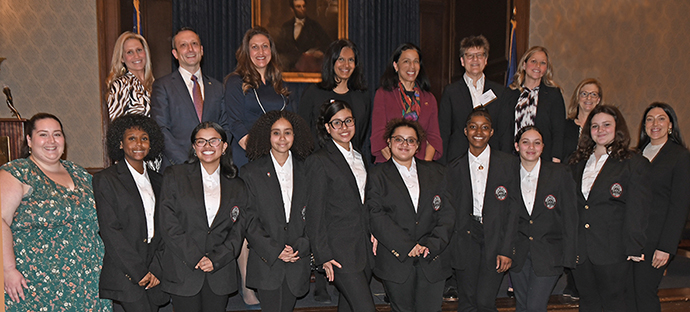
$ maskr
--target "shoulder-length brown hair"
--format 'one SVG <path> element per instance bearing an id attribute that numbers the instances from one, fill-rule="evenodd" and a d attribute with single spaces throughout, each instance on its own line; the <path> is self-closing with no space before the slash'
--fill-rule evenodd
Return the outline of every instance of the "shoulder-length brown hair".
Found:
<path id="1" fill-rule="evenodd" d="M 567 119 L 574 119 L 578 117 L 579 111 L 579 94 L 584 86 L 590 84 L 594 84 L 598 88 L 599 100 L 599 105 L 603 103 L 603 89 L 601 83 L 597 79 L 593 78 L 588 78 L 583 80 L 578 84 L 573 93 L 569 104 L 567 108 Z"/>
<path id="2" fill-rule="evenodd" d="M 594 116 L 601 113 L 607 114 L 613 117 L 615 122 L 615 133 L 614 140 L 606 146 L 610 156 L 614 159 L 622 160 L 631 158 L 634 152 L 629 149 L 630 141 L 630 134 L 625 120 L 619 109 L 612 105 L 600 104 L 591 111 L 582 129 L 577 149 L 568 163 L 573 164 L 588 159 L 594 151 L 596 144 L 591 136 L 591 121 Z"/>
<path id="3" fill-rule="evenodd" d="M 267 37 L 270 43 L 271 55 L 271 59 L 267 65 L 265 73 L 265 77 L 266 81 L 271 83 L 276 93 L 286 96 L 289 95 L 288 89 L 283 86 L 282 75 L 280 68 L 281 67 L 274 41 L 266 29 L 260 26 L 255 26 L 247 31 L 244 36 L 241 45 L 236 52 L 237 65 L 235 71 L 229 75 L 239 75 L 242 79 L 242 90 L 245 94 L 251 89 L 258 89 L 262 82 L 261 77 L 251 60 L 249 41 L 256 35 L 263 35 Z"/>
<path id="4" fill-rule="evenodd" d="M 524 53 L 524 54 L 518 63 L 516 72 L 513 77 L 513 81 L 509 87 L 514 90 L 519 88 L 522 92 L 522 86 L 524 82 L 525 78 L 525 65 L 532 55 L 537 52 L 542 52 L 546 55 L 547 61 L 547 69 L 541 80 L 544 85 L 551 87 L 560 87 L 553 81 L 553 69 L 549 54 L 546 48 L 541 46 L 534 46 Z"/>
<path id="5" fill-rule="evenodd" d="M 118 78 L 126 74 L 128 71 L 125 66 L 124 61 L 124 45 L 127 40 L 132 39 L 136 39 L 140 41 L 146 53 L 146 60 L 144 81 L 141 82 L 147 91 L 151 93 L 152 86 L 154 79 L 152 68 L 150 53 L 150 50 L 146 40 L 143 36 L 129 31 L 124 31 L 118 38 L 114 46 L 110 70 L 106 80 L 106 85 L 110 88 L 111 83 Z"/>

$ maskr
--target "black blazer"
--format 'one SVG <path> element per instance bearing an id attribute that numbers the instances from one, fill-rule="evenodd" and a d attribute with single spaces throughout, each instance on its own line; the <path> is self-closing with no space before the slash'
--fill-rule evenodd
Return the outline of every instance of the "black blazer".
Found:
<path id="1" fill-rule="evenodd" d="M 358 151 L 362 151 L 369 164 L 372 161 L 370 144 L 369 140 L 371 128 L 371 116 L 372 110 L 371 97 L 368 91 L 363 91 L 351 90 L 345 94 L 338 94 L 330 90 L 324 90 L 313 84 L 308 87 L 303 93 L 299 104 L 298 111 L 299 115 L 306 120 L 310 128 L 315 142 L 319 142 L 317 131 L 317 122 L 322 104 L 331 99 L 336 99 L 346 101 L 352 108 L 352 113 L 355 120 L 355 134 L 352 140 L 352 144 Z M 315 150 L 319 150 L 319 145 L 316 143 Z"/>
<path id="2" fill-rule="evenodd" d="M 311 185 L 306 212 L 307 230 L 316 264 L 320 266 L 324 263 L 334 259 L 342 265 L 340 272 L 351 273 L 364 270 L 367 265 L 372 266 L 374 262 L 370 234 L 368 212 L 362 202 L 355 178 L 347 162 L 332 140 L 329 140 L 324 147 L 310 156 L 306 161 L 308 170 L 307 177 Z"/>
<path id="3" fill-rule="evenodd" d="M 96 203 L 100 232 L 105 248 L 105 252 L 99 284 L 100 297 L 126 302 L 132 302 L 137 300 L 143 295 L 148 292 L 150 296 L 155 294 L 158 303 L 165 303 L 167 295 L 162 294 L 160 286 L 147 290 L 137 284 L 148 272 L 153 273 L 157 278 L 161 279 L 161 269 L 157 253 L 162 249 L 162 242 L 159 234 L 158 211 L 154 215 L 155 231 L 151 243 L 147 242 L 148 233 L 144 207 L 136 184 L 124 160 L 117 163 L 95 174 L 93 180 L 94 196 Z M 159 197 L 162 178 L 158 173 L 148 170 L 149 179 L 157 201 Z"/>
<path id="4" fill-rule="evenodd" d="M 515 255 L 514 240 L 517 234 L 517 207 L 520 196 L 517 184 L 519 177 L 515 176 L 515 166 L 519 159 L 492 148 L 490 158 L 490 162 L 482 213 L 483 221 L 486 262 L 490 268 L 496 265 L 496 256 L 501 255 L 513 259 Z M 465 155 L 452 161 L 447 167 L 447 171 L 445 175 L 449 205 L 455 208 L 456 214 L 455 228 L 451 242 L 452 264 L 453 269 L 477 269 L 467 267 L 468 257 L 464 247 L 472 240 L 471 236 L 473 208 L 473 196 L 468 155 Z"/>
<path id="5" fill-rule="evenodd" d="M 170 74 L 155 80 L 153 84 L 151 98 L 151 116 L 161 128 L 165 141 L 165 148 L 160 172 L 164 172 L 165 168 L 170 165 L 181 164 L 188 160 L 190 148 L 190 136 L 194 128 L 200 123 L 195 108 L 193 101 L 178 69 Z M 204 102 L 202 116 L 202 121 L 212 121 L 221 125 L 229 136 L 228 118 L 224 102 L 223 85 L 218 81 L 203 74 L 204 92 Z"/>
<path id="6" fill-rule="evenodd" d="M 236 271 L 236 258 L 239 254 L 243 241 L 243 224 L 248 201 L 245 185 L 240 178 L 228 179 L 221 174 L 221 200 L 219 209 L 212 225 L 208 226 L 204 199 L 201 167 L 199 162 L 172 166 L 164 174 L 160 208 L 161 232 L 165 248 L 160 260 L 163 271 L 161 282 L 164 291 L 179 296 L 191 296 L 199 293 L 206 279 L 213 293 L 220 295 L 228 294 L 237 290 Z M 194 268 L 204 255 L 213 262 L 214 270 L 208 273 Z"/>
<path id="7" fill-rule="evenodd" d="M 306 178 L 306 169 L 303 162 L 293 154 L 293 190 L 289 224 L 286 220 L 280 185 L 270 154 L 266 155 L 245 165 L 241 172 L 249 193 L 250 205 L 248 211 L 246 236 L 250 246 L 249 259 L 247 269 L 247 287 L 266 290 L 279 288 L 286 278 L 291 293 L 297 297 L 305 295 L 309 288 L 310 266 L 310 250 L 309 241 L 306 234 L 306 222 L 305 217 L 307 201 L 307 193 L 309 189 Z M 292 246 L 293 250 L 298 251 L 299 260 L 293 263 L 286 263 L 277 258 L 286 245 Z"/>
<path id="8" fill-rule="evenodd" d="M 366 203 L 370 213 L 370 224 L 372 233 L 379 241 L 375 263 L 374 273 L 380 278 L 398 283 L 404 283 L 414 269 L 414 263 L 418 261 L 427 279 L 432 283 L 446 279 L 452 273 L 449 260 L 451 253 L 444 252 L 450 241 L 454 222 L 455 212 L 443 197 L 443 178 L 445 169 L 442 165 L 417 159 L 416 163 L 420 189 L 418 208 L 416 213 L 407 188 L 395 164 L 390 160 L 371 169 L 368 177 Z M 408 258 L 408 253 L 417 244 L 428 247 L 429 253 L 428 257 Z"/>
<path id="9" fill-rule="evenodd" d="M 646 234 L 647 238 L 644 249 L 645 259 L 651 261 L 651 257 L 656 249 L 675 255 L 686 220 L 690 204 L 690 198 L 688 194 L 690 187 L 690 152 L 684 147 L 669 140 L 661 149 L 651 163 L 651 173 L 645 183 L 651 186 L 653 197 Z"/>
<path id="10" fill-rule="evenodd" d="M 515 246 L 516 253 L 510 271 L 520 272 L 527 256 L 527 252 L 531 253 L 533 268 L 537 276 L 553 276 L 560 275 L 563 271 L 563 267 L 575 268 L 576 260 L 576 253 L 577 213 L 575 184 L 565 166 L 548 162 L 542 160 L 538 179 L 535 199 L 532 214 L 528 213 L 522 197 L 521 183 L 518 183 L 518 193 L 520 197 L 518 215 L 518 233 L 516 237 Z M 516 173 L 519 180 L 521 165 L 518 165 Z"/>
<path id="11" fill-rule="evenodd" d="M 567 163 L 573 153 L 577 150 L 577 146 L 579 141 L 580 133 L 580 127 L 575 123 L 574 119 L 566 119 L 564 127 L 563 150 L 562 154 L 563 156 L 562 163 Z"/>
<path id="12" fill-rule="evenodd" d="M 535 126 L 540 129 L 543 138 L 544 148 L 540 158 L 551 163 L 553 156 L 564 161 L 563 148 L 564 130 L 566 117 L 564 100 L 560 89 L 546 86 L 542 82 L 539 87 L 540 88 L 538 96 L 537 113 L 535 119 Z M 521 93 L 519 89 L 513 90 L 509 89 L 502 104 L 503 108 L 500 109 L 500 113 L 495 113 L 494 126 L 495 131 L 494 135 L 501 139 L 500 148 L 503 152 L 514 154 L 515 110 L 519 97 Z"/>
<path id="13" fill-rule="evenodd" d="M 625 160 L 619 160 L 609 157 L 600 171 L 592 186 L 588 199 L 585 199 L 582 193 L 582 176 L 587 160 L 571 165 L 571 171 L 577 185 L 577 200 L 579 217 L 577 245 L 577 263 L 581 264 L 588 259 L 595 265 L 608 265 L 626 261 L 627 256 L 640 256 L 646 239 L 645 231 L 649 214 L 648 210 L 652 201 L 652 194 L 649 182 L 649 175 L 650 163 L 643 157 L 635 153 L 632 158 Z"/>
<path id="14" fill-rule="evenodd" d="M 472 112 L 473 108 L 472 97 L 463 77 L 459 80 L 450 84 L 445 88 L 439 104 L 439 113 L 438 111 L 440 133 L 443 143 L 443 154 L 439 160 L 440 163 L 446 164 L 454 159 L 467 153 L 469 144 L 464 132 L 467 117 Z M 498 111 L 506 88 L 500 84 L 490 81 L 485 78 L 484 88 L 483 93 L 492 90 L 496 96 L 496 99 L 485 105 L 489 109 L 489 113 L 493 115 L 493 111 Z M 494 141 L 498 141 L 495 135 L 490 142 L 493 147 Z"/>

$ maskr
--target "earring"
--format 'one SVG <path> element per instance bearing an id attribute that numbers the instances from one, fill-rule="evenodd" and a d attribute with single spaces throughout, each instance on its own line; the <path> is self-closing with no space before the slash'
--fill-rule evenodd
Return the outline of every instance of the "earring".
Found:
<path id="1" fill-rule="evenodd" d="M 28 153 L 31 154 L 32 152 L 32 150 L 30 146 L 28 149 Z"/>
<path id="2" fill-rule="evenodd" d="M 669 129 L 668 132 L 668 134 L 672 134 L 672 129 Z"/>
<path id="3" fill-rule="evenodd" d="M 124 63 L 122 64 L 123 66 L 120 71 L 121 75 L 124 75 L 127 71 L 125 64 Z"/>

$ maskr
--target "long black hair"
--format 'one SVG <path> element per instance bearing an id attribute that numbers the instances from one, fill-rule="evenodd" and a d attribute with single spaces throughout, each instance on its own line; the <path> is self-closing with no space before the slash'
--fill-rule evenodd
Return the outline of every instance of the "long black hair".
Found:
<path id="1" fill-rule="evenodd" d="M 127 114 L 113 120 L 108 129 L 106 137 L 106 143 L 109 157 L 113 161 L 119 161 L 125 158 L 125 154 L 120 144 L 123 140 L 125 131 L 131 129 L 139 129 L 148 134 L 150 150 L 144 160 L 154 160 L 161 154 L 164 149 L 164 138 L 160 128 L 154 120 L 144 115 L 136 114 Z"/>
<path id="2" fill-rule="evenodd" d="M 297 114 L 286 110 L 274 110 L 262 115 L 254 124 L 249 132 L 246 149 L 246 155 L 249 160 L 252 161 L 270 153 L 272 147 L 270 142 L 272 125 L 277 121 L 282 118 L 286 119 L 292 126 L 294 137 L 294 141 L 290 149 L 296 157 L 304 159 L 312 153 L 314 147 L 313 136 L 305 120 Z"/>
<path id="3" fill-rule="evenodd" d="M 395 50 L 388 61 L 386 68 L 380 79 L 380 87 L 388 91 L 395 89 L 398 85 L 399 79 L 397 71 L 395 70 L 394 63 L 398 62 L 401 55 L 404 51 L 411 49 L 415 50 L 418 54 L 419 58 L 419 70 L 415 83 L 424 91 L 430 91 L 430 82 L 425 72 L 422 55 L 420 48 L 412 43 L 404 43 Z"/>
<path id="4" fill-rule="evenodd" d="M 347 102 L 338 100 L 328 100 L 321 105 L 320 115 L 317 121 L 317 129 L 319 140 L 320 146 L 324 146 L 331 138 L 330 134 L 328 132 L 325 127 L 325 124 L 329 122 L 333 116 L 337 114 L 340 111 L 344 109 L 350 110 L 352 112 L 351 106 Z"/>
<path id="5" fill-rule="evenodd" d="M 199 162 L 198 158 L 193 147 L 198 132 L 203 129 L 213 129 L 220 135 L 222 143 L 228 143 L 226 132 L 224 130 L 219 124 L 211 121 L 207 121 L 201 123 L 194 128 L 190 137 L 192 147 L 190 151 L 189 163 Z M 232 159 L 232 148 L 229 146 L 221 156 L 220 160 L 221 174 L 230 179 L 237 177 L 238 170 Z"/>
<path id="6" fill-rule="evenodd" d="M 52 119 L 58 122 L 59 125 L 62 132 L 63 138 L 67 138 L 66 137 L 63 126 L 59 118 L 52 114 L 46 113 L 41 112 L 34 115 L 25 123 L 24 128 L 25 137 L 23 138 L 20 149 L 20 158 L 27 158 L 31 155 L 26 136 L 31 136 L 35 128 L 37 122 L 44 119 Z M 66 141 L 65 139 L 65 144 L 63 158 L 66 153 L 67 145 Z"/>
<path id="7" fill-rule="evenodd" d="M 355 66 L 350 77 L 347 82 L 348 90 L 365 91 L 367 87 L 362 68 L 360 67 L 359 52 L 355 43 L 347 39 L 340 39 L 331 43 L 326 52 L 321 71 L 322 81 L 317 84 L 319 88 L 330 91 L 334 89 L 338 84 L 338 78 L 335 74 L 334 70 L 334 66 L 340 56 L 342 49 L 349 48 L 353 50 L 355 61 Z"/>
<path id="8" fill-rule="evenodd" d="M 672 132 L 668 135 L 668 139 L 675 143 L 680 145 L 686 148 L 686 146 L 682 138 L 678 123 L 678 119 L 676 114 L 673 108 L 669 104 L 661 102 L 654 102 L 647 107 L 644 112 L 642 116 L 642 120 L 640 125 L 639 142 L 638 140 L 637 150 L 642 151 L 645 147 L 651 140 L 647 134 L 645 130 L 646 117 L 650 110 L 654 108 L 661 108 L 666 114 L 669 118 L 669 121 L 672 125 Z"/>

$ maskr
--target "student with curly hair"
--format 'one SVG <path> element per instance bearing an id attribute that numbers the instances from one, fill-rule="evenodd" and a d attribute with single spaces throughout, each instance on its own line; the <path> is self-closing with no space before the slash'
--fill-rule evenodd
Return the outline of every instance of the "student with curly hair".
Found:
<path id="1" fill-rule="evenodd" d="M 313 141 L 308 127 L 305 121 L 295 113 L 277 110 L 268 112 L 260 117 L 251 129 L 247 143 L 247 156 L 251 161 L 241 169 L 241 176 L 247 187 L 251 204 L 248 213 L 246 233 L 247 240 L 251 246 L 247 268 L 247 286 L 258 290 L 262 311 L 293 311 L 297 297 L 305 295 L 309 289 L 310 265 L 310 249 L 305 226 L 306 201 L 309 188 L 304 161 L 313 148 Z"/>
<path id="2" fill-rule="evenodd" d="M 146 168 L 145 161 L 154 159 L 160 155 L 164 148 L 164 137 L 157 124 L 151 118 L 137 114 L 130 114 L 114 119 L 107 132 L 107 145 L 110 158 L 117 163 L 93 176 L 93 186 L 100 231 L 105 247 L 104 263 L 100 281 L 100 297 L 112 299 L 126 311 L 158 311 L 158 306 L 169 302 L 169 297 L 158 287 L 161 271 L 157 253 L 162 247 L 157 223 L 154 218 L 156 202 L 159 197 L 162 180 L 161 174 Z"/>
<path id="3" fill-rule="evenodd" d="M 570 160 L 571 172 L 577 184 L 577 207 L 579 213 L 576 268 L 572 272 L 580 294 L 580 310 L 585 311 L 627 311 L 624 296 L 627 278 L 632 272 L 631 260 L 635 262 L 652 260 L 644 258 L 643 249 L 646 238 L 645 232 L 648 214 L 646 210 L 650 206 L 653 195 L 649 185 L 649 175 L 650 163 L 642 156 L 629 149 L 630 137 L 626 123 L 620 111 L 615 106 L 600 104 L 591 111 L 583 127 L 577 149 Z"/>

